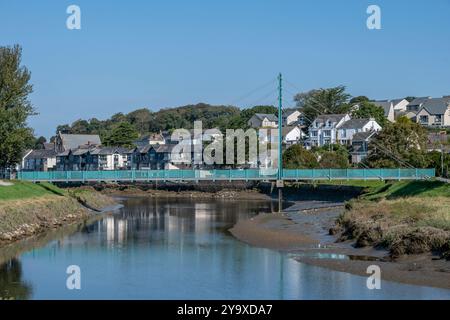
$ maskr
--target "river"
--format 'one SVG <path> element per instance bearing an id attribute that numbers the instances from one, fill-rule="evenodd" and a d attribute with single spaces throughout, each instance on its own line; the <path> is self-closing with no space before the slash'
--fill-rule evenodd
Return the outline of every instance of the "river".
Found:
<path id="1" fill-rule="evenodd" d="M 14 257 L 0 265 L 0 297 L 19 299 L 450 299 L 450 290 L 408 285 L 384 281 L 380 290 L 368 290 L 366 284 L 367 278 L 298 263 L 291 255 L 267 249 L 253 247 L 236 240 L 227 230 L 240 219 L 246 219 L 258 213 L 271 213 L 272 202 L 260 201 L 205 200 L 147 198 L 130 198 L 123 201 L 124 207 L 116 212 L 77 229 L 67 228 L 57 234 L 0 249 L 0 258 L 20 247 Z M 65 284 L 69 276 L 66 272 L 70 265 L 79 266 L 81 290 L 69 290 Z"/>

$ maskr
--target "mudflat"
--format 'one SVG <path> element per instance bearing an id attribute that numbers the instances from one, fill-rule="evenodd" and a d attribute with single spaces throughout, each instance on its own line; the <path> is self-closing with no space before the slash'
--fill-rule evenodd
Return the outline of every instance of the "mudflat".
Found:
<path id="1" fill-rule="evenodd" d="M 300 262 L 339 271 L 363 276 L 367 276 L 367 267 L 376 264 L 381 268 L 382 279 L 392 281 L 410 284 L 450 289 L 450 262 L 431 254 L 405 255 L 392 260 L 388 251 L 375 249 L 373 247 L 355 248 L 354 241 L 337 242 L 337 237 L 329 235 L 329 229 L 334 226 L 337 218 L 344 210 L 343 204 L 339 207 L 335 202 L 328 207 L 327 202 L 317 201 L 301 202 L 300 210 L 288 210 L 282 213 L 262 214 L 247 220 L 239 221 L 234 227 L 229 230 L 234 236 L 242 241 L 254 246 L 263 247 L 288 252 L 293 255 L 296 260 Z"/>

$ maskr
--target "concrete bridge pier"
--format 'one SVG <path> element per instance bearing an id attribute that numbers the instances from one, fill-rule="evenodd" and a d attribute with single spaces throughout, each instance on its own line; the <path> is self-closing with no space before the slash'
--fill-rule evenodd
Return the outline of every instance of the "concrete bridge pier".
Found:
<path id="1" fill-rule="evenodd" d="M 281 213 L 283 209 L 282 206 L 283 199 L 283 195 L 282 191 L 284 186 L 284 181 L 282 180 L 277 180 L 276 185 L 276 186 L 278 190 L 278 213 Z"/>

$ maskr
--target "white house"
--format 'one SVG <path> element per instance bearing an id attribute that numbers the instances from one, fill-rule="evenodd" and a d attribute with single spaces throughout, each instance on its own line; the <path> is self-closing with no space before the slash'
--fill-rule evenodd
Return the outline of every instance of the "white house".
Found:
<path id="1" fill-rule="evenodd" d="M 164 144 L 166 143 L 166 139 L 162 133 L 154 133 L 146 135 L 145 135 L 138 139 L 139 140 L 134 141 L 134 144 L 139 147 L 143 147 L 147 145 L 153 145 L 160 144 L 158 145 Z"/>
<path id="2" fill-rule="evenodd" d="M 385 117 L 391 122 L 393 122 L 395 121 L 395 117 L 394 104 L 392 101 L 373 101 L 374 104 L 382 108 L 383 108 Z"/>
<path id="3" fill-rule="evenodd" d="M 388 100 L 393 103 L 394 112 L 395 111 L 406 111 L 409 103 L 409 101 L 403 98 L 398 98 L 400 99 L 394 99 Z"/>
<path id="4" fill-rule="evenodd" d="M 416 116 L 416 121 L 422 125 L 427 126 L 434 127 L 432 126 L 441 127 L 450 127 L 450 97 L 444 97 L 442 98 L 434 98 L 426 100 L 422 105 Z"/>
<path id="5" fill-rule="evenodd" d="M 282 128 L 282 131 L 283 143 L 290 145 L 298 143 L 306 136 L 301 129 L 297 126 L 287 126 Z"/>
<path id="6" fill-rule="evenodd" d="M 278 126 L 278 117 L 273 114 L 261 114 L 257 113 L 251 117 L 248 122 L 248 125 L 253 128 L 277 128 Z"/>
<path id="7" fill-rule="evenodd" d="M 300 125 L 302 125 L 302 113 L 298 110 L 286 110 L 288 111 L 283 111 L 283 126 Z"/>
<path id="8" fill-rule="evenodd" d="M 96 148 L 89 151 L 90 156 L 94 157 L 93 162 L 97 164 L 97 170 L 113 170 L 126 169 L 130 165 L 129 160 L 128 153 L 128 149 L 120 147 L 104 147 L 100 148 Z"/>
<path id="9" fill-rule="evenodd" d="M 338 129 L 338 137 L 337 139 L 339 144 L 346 145 L 351 145 L 354 135 L 361 132 L 372 132 L 370 131 L 376 132 L 381 130 L 383 128 L 372 118 L 367 119 L 351 119 L 343 123 Z"/>
<path id="10" fill-rule="evenodd" d="M 338 142 L 338 134 L 337 132 L 340 126 L 342 126 L 346 121 L 350 120 L 350 116 L 347 114 L 326 114 L 322 115 L 319 115 L 311 124 L 309 128 L 309 138 L 308 145 L 311 147 L 317 146 L 319 147 L 328 144 L 334 144 Z"/>

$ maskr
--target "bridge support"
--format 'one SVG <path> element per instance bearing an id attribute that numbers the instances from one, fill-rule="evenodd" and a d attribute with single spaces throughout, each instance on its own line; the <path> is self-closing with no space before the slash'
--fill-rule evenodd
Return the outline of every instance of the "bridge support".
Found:
<path id="1" fill-rule="evenodd" d="M 282 188 L 283 190 L 284 184 L 283 180 L 277 180 L 276 184 L 278 191 L 278 213 L 281 213 L 283 209 L 282 207 L 283 201 Z"/>

